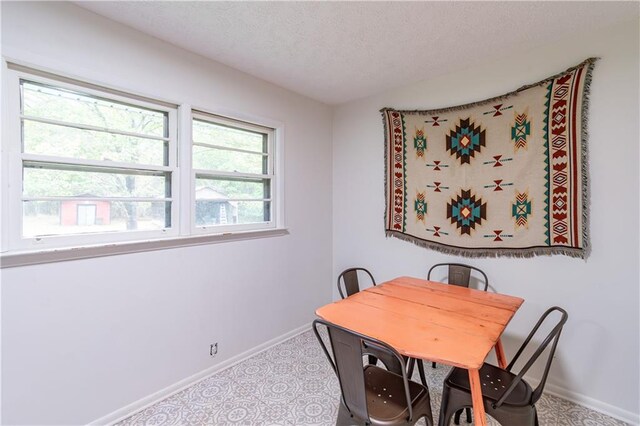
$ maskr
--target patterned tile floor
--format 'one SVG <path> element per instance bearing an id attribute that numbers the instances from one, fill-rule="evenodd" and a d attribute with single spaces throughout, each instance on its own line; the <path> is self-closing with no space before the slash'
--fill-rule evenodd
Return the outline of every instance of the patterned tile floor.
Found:
<path id="1" fill-rule="evenodd" d="M 120 422 L 117 426 L 140 425 L 335 425 L 340 393 L 338 382 L 312 332 L 308 331 L 238 364 L 209 377 L 190 387 Z M 559 398 L 544 394 L 537 404 L 541 426 L 581 425 L 618 426 L 627 424 L 620 421 Z M 447 366 L 439 365 L 436 369 L 426 368 L 434 418 L 436 422 L 440 404 L 442 382 L 448 371 Z M 490 418 L 488 423 L 493 426 L 499 424 Z M 413 380 L 419 381 L 416 370 Z M 464 414 L 461 423 L 466 424 Z M 424 419 L 417 424 L 424 425 Z"/>

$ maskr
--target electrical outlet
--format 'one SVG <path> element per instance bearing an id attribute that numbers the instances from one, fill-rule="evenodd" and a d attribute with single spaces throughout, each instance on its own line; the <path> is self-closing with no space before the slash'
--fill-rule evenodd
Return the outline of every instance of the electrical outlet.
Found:
<path id="1" fill-rule="evenodd" d="M 210 356 L 214 358 L 218 351 L 218 343 L 216 342 L 210 345 Z"/>

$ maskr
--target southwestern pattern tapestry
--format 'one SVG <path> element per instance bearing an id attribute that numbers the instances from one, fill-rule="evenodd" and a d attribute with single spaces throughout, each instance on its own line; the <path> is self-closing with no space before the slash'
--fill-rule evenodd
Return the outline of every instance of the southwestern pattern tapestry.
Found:
<path id="1" fill-rule="evenodd" d="M 385 224 L 387 234 L 444 252 L 469 256 L 514 256 L 525 257 L 543 254 L 560 254 L 584 258 L 588 255 L 586 117 L 591 73 L 595 57 L 561 74 L 502 96 L 469 105 L 429 111 L 381 110 L 385 127 L 386 161 L 386 201 Z"/>

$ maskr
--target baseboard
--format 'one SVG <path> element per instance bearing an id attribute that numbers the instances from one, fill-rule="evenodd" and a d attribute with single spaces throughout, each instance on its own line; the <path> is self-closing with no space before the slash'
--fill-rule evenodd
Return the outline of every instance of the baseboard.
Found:
<path id="1" fill-rule="evenodd" d="M 631 425 L 636 426 L 640 426 L 640 415 L 587 396 L 547 382 L 545 386 L 544 393 L 552 395 L 569 401 L 625 422 Z M 539 379 L 531 378 L 525 375 L 525 379 L 534 387 L 539 383 Z"/>
<path id="2" fill-rule="evenodd" d="M 89 423 L 89 425 L 111 425 L 125 419 L 130 416 L 151 406 L 162 400 L 187 388 L 217 372 L 225 369 L 239 363 L 310 329 L 312 325 L 309 323 L 304 325 L 235 356 L 184 379 L 115 411 Z"/>

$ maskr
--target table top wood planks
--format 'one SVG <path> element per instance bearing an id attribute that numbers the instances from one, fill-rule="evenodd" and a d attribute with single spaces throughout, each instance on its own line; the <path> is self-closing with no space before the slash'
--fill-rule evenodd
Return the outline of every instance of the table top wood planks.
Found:
<path id="1" fill-rule="evenodd" d="M 347 298 L 318 308 L 315 313 L 324 320 L 388 343 L 402 354 L 407 356 L 468 369 L 471 383 L 477 382 L 477 373 L 490 351 L 495 347 L 500 365 L 504 367 L 506 362 L 500 341 L 500 336 L 523 302 L 521 298 L 408 277 L 400 277 L 359 292 Z M 481 404 L 481 391 L 472 389 L 477 424 L 485 425 L 484 407 L 476 407 Z"/>

